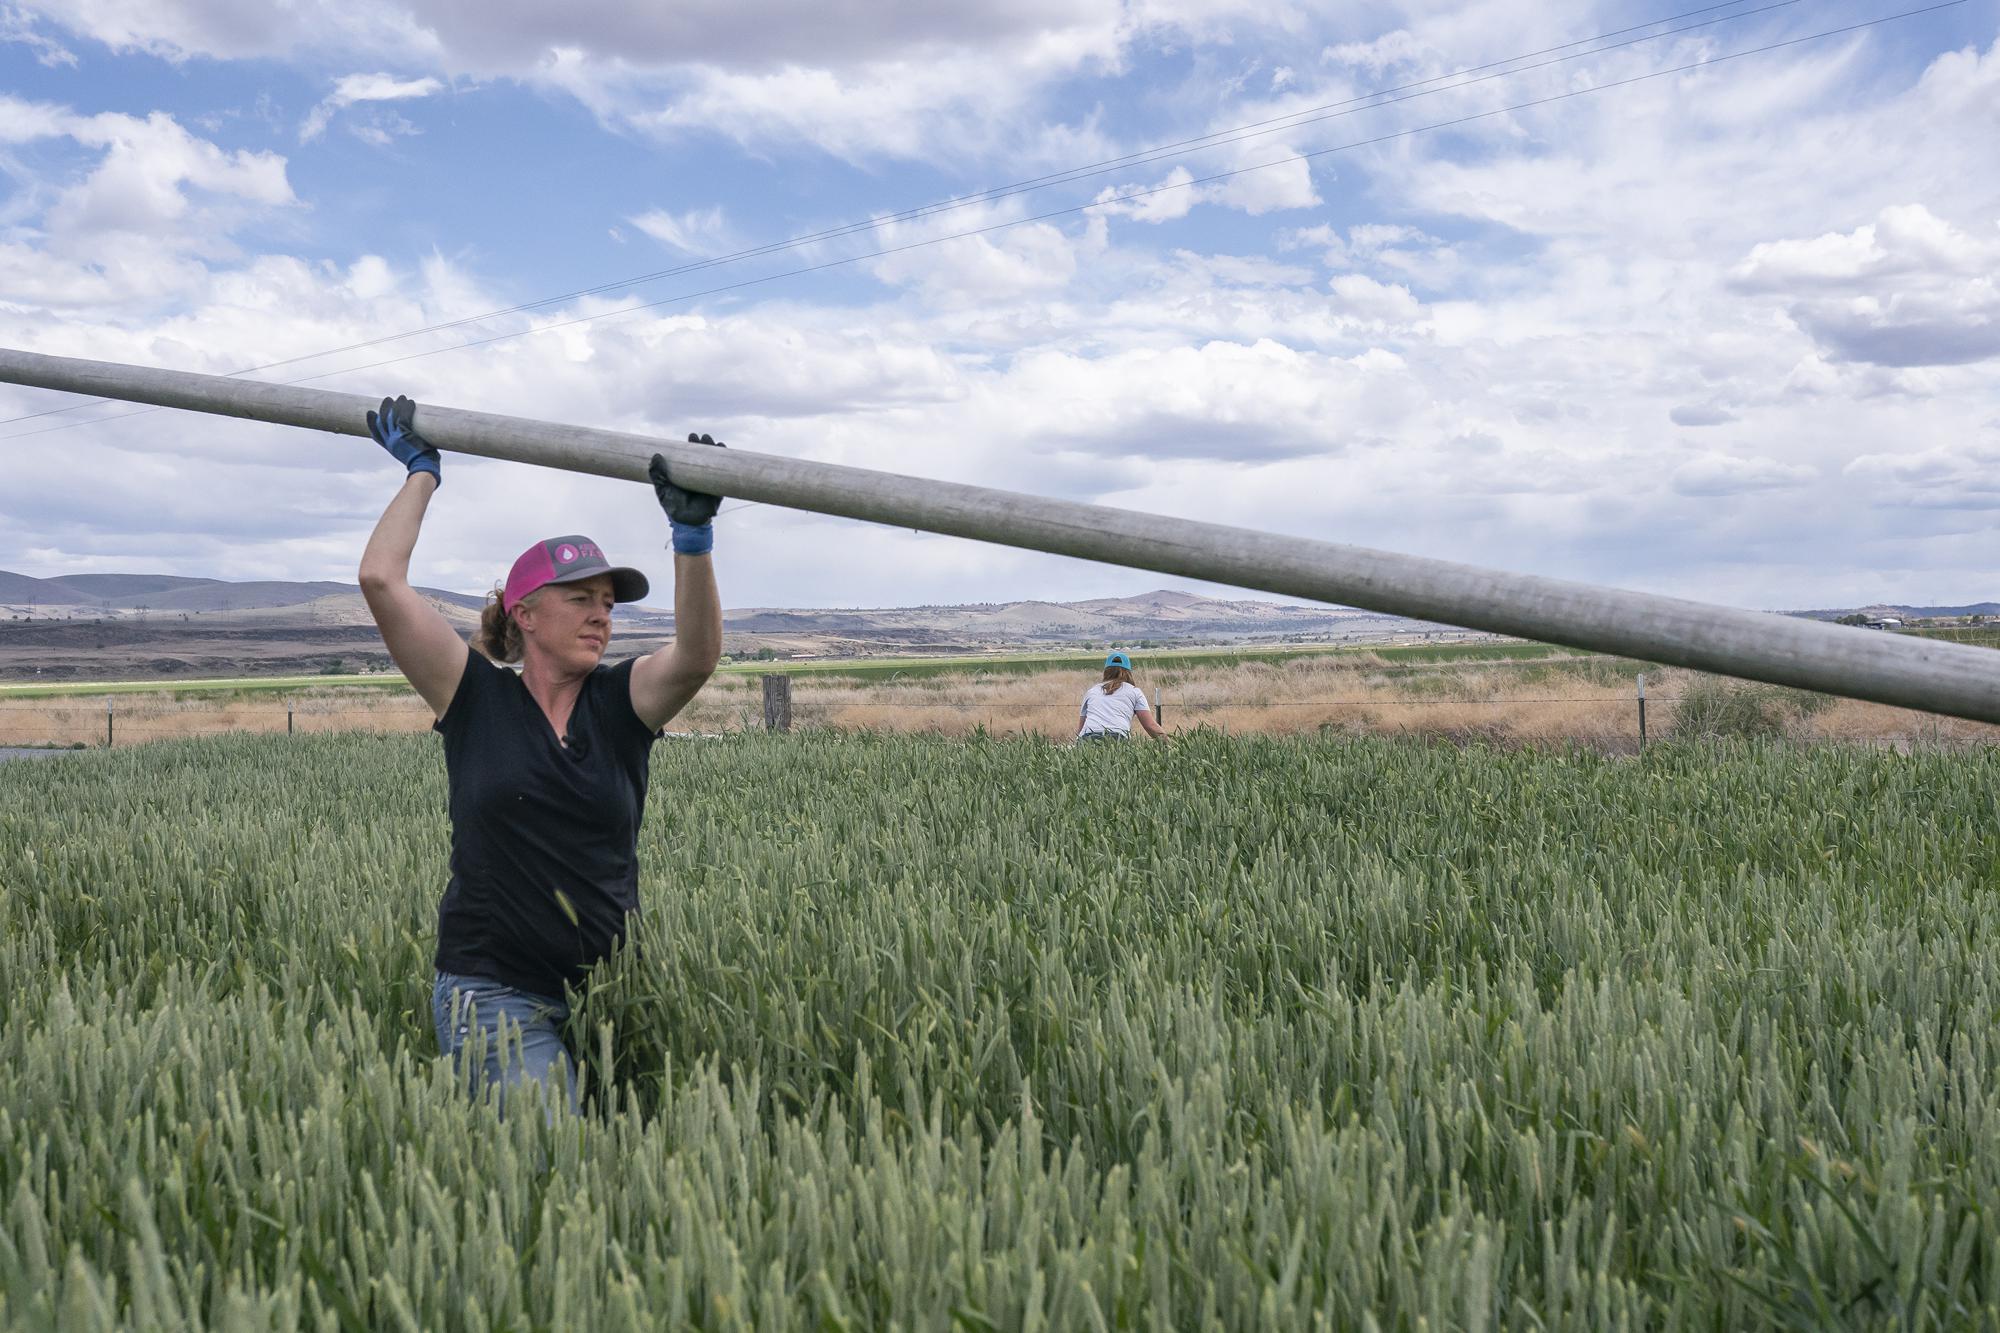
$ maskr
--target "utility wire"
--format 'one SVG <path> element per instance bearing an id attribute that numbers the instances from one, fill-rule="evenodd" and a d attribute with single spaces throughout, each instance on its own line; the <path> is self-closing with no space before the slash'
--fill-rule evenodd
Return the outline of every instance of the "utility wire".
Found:
<path id="1" fill-rule="evenodd" d="M 278 382 L 287 386 L 384 367 L 585 324 L 834 269 L 933 246 L 1229 180 L 1252 173 L 1391 142 L 1642 83 L 1967 4 L 1967 0 L 1944 0 L 1938 3 L 1625 78 L 1534 99 L 1182 181 L 1128 191 L 1110 197 L 862 253 L 619 308 Z M 8 440 L 122 419 L 160 409 L 148 407 L 132 412 L 22 432 L 0 438 Z"/>
<path id="2" fill-rule="evenodd" d="M 804 247 L 889 225 L 912 221 L 1161 160 L 1177 152 L 1225 146 L 1372 109 L 1380 108 L 1658 39 L 1708 25 L 1749 17 L 1798 4 L 1801 0 L 1778 0 L 1755 8 L 1701 19 L 1684 25 L 1510 69 L 1500 67 L 1737 6 L 1745 0 L 1725 2 L 1574 41 L 1234 127 L 1070 169 L 942 200 L 741 250 L 557 295 L 228 372 L 230 376 L 245 375 L 460 327 L 491 319 Z M 5 425 L 116 401 L 93 399 L 0 420 Z"/>

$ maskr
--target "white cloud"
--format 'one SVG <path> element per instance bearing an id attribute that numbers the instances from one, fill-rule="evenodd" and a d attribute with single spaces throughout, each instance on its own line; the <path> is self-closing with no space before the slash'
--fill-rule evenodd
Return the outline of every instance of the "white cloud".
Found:
<path id="1" fill-rule="evenodd" d="M 664 210 L 652 210 L 629 219 L 632 224 L 664 245 L 693 255 L 712 256 L 741 247 L 734 238 L 720 205 L 708 208 L 689 210 L 679 214 Z"/>
<path id="2" fill-rule="evenodd" d="M 295 202 L 281 157 L 271 153 L 229 152 L 188 133 L 170 118 L 156 113 L 142 121 L 120 115 L 97 116 L 73 125 L 71 135 L 81 143 L 105 148 L 105 157 L 86 180 L 65 192 L 48 220 L 57 232 L 143 231 L 182 221 L 190 207 L 188 188 L 234 197 L 256 205 L 277 206 Z"/>
<path id="3" fill-rule="evenodd" d="M 1240 173 L 1205 188 L 1209 199 L 1223 206 L 1239 209 L 1255 217 L 1270 212 L 1314 207 L 1322 203 L 1313 183 L 1310 163 L 1300 159 L 1297 149 L 1275 140 L 1257 147 L 1246 144 L 1231 157 L 1224 169 Z"/>
<path id="4" fill-rule="evenodd" d="M 1322 264 L 1337 270 L 1364 270 L 1432 288 L 1448 288 L 1463 272 L 1463 262 L 1457 248 L 1407 224 L 1356 223 L 1344 238 L 1338 229 L 1326 224 L 1280 232 L 1277 244 L 1284 249 L 1319 249 Z"/>
<path id="5" fill-rule="evenodd" d="M 1845 234 L 1832 232 L 1812 240 L 1759 243 L 1731 272 L 1732 282 L 1741 290 L 1786 292 L 1802 285 L 1866 291 L 1877 287 L 1886 279 L 1948 275 L 1974 278 L 1991 272 L 2000 257 L 2000 232 L 1985 238 L 1974 236 L 1935 216 L 1920 203 L 1883 208 L 1877 221 Z"/>
<path id="6" fill-rule="evenodd" d="M 1023 0 L 1005 5 L 940 6 L 921 0 L 884 0 L 862 5 L 810 3 L 805 0 L 690 0 L 682 4 L 607 3 L 584 6 L 552 6 L 537 0 L 498 0 L 474 6 L 456 0 L 416 0 L 407 7 L 411 18 L 460 59 L 485 63 L 497 71 L 529 68 L 557 48 L 628 66 L 703 64 L 744 69 L 795 66 L 841 67 L 985 48 L 998 52 L 1076 31 L 1106 29 L 1116 24 L 1119 6 L 1110 0 Z"/>
<path id="7" fill-rule="evenodd" d="M 1707 451 L 1675 468 L 1672 477 L 1673 489 L 1682 495 L 1698 497 L 1717 497 L 1737 495 L 1747 492 L 1791 489 L 1810 484 L 1817 476 L 1816 469 L 1800 464 L 1789 464 L 1766 458 L 1746 457 Z"/>
<path id="8" fill-rule="evenodd" d="M 37 29 L 34 19 L 17 7 L 0 5 L 0 44 L 18 44 L 26 46 L 33 52 L 38 63 L 46 67 L 76 67 L 79 61 L 73 52 Z"/>
<path id="9" fill-rule="evenodd" d="M 759 149 L 806 144 L 843 159 L 918 158 L 947 153 L 962 160 L 987 157 L 1003 145 L 1014 149 L 1036 93 L 1046 82 L 1072 72 L 1077 55 L 1061 47 L 1017 52 L 948 49 L 905 61 L 885 60 L 858 66 L 788 65 L 775 69 L 738 69 L 706 65 L 666 71 L 606 66 L 571 49 L 557 53 L 534 77 L 578 98 L 605 121 L 666 139 L 704 131 Z"/>
<path id="10" fill-rule="evenodd" d="M 954 211 L 939 218 L 883 222 L 871 238 L 880 249 L 902 251 L 867 261 L 866 270 L 884 282 L 919 293 L 928 304 L 947 309 L 990 306 L 993 301 L 1052 295 L 1063 290 L 1076 274 L 1080 257 L 1102 247 L 1101 233 L 1088 230 L 1074 236 L 1050 222 L 1028 222 L 979 235 L 961 235 L 1021 217 L 1020 201 L 1011 200 Z M 959 238 L 913 249 L 918 243 L 940 235 L 955 235 Z"/>
<path id="11" fill-rule="evenodd" d="M 406 118 L 393 112 L 383 112 L 367 123 L 356 124 L 351 127 L 351 133 L 364 142 L 379 148 L 388 147 L 398 139 L 413 136 L 422 133 L 417 126 Z"/>
<path id="12" fill-rule="evenodd" d="M 1731 423 L 1739 419 L 1735 413 L 1717 404 L 1684 404 L 1673 407 L 1669 413 L 1669 419 L 1676 425 L 1689 428 L 1707 427 Z"/>
<path id="13" fill-rule="evenodd" d="M 1947 444 L 1909 452 L 1863 454 L 1847 465 L 1846 473 L 1869 487 L 1875 504 L 1896 505 L 1923 510 L 2000 510 L 2000 438 L 1991 437 Z"/>
<path id="14" fill-rule="evenodd" d="M 1026 354 L 997 372 L 974 378 L 959 416 L 975 423 L 996 448 L 992 461 L 1019 477 L 1018 445 L 1028 441 L 1057 455 L 1034 460 L 1045 490 L 1058 477 L 1065 491 L 1092 500 L 1138 488 L 1152 468 L 1177 462 L 1208 462 L 1227 468 L 1278 459 L 1339 457 L 1367 440 L 1389 437 L 1428 409 L 1422 389 L 1396 358 L 1369 355 L 1353 358 L 1304 353 L 1271 340 L 1247 344 L 1217 340 L 1194 346 L 1108 352 L 1046 351 Z"/>
<path id="15" fill-rule="evenodd" d="M 41 243 L 43 254 L 72 271 L 39 275 L 27 285 L 59 299 L 60 289 L 116 291 L 120 281 L 103 281 L 102 275 L 122 272 L 141 288 L 159 289 L 157 270 L 173 266 L 186 253 L 208 253 L 226 247 L 226 235 L 243 215 L 296 205 L 283 157 L 268 152 L 230 151 L 190 133 L 171 116 L 157 112 L 143 118 L 117 113 L 82 115 L 64 107 L 0 96 L 0 144 L 63 140 L 99 155 L 84 173 L 33 179 L 23 194 L 16 221 L 19 235 Z"/>
<path id="16" fill-rule="evenodd" d="M 1741 292 L 1778 297 L 1792 319 L 1831 358 L 1897 368 L 1967 364 L 2000 356 L 2000 229 L 1980 237 L 1935 216 L 1920 203 L 1883 208 L 1876 221 L 1845 233 L 1830 233 L 1811 239 L 1759 243 L 1730 273 L 1731 284 Z"/>
<path id="17" fill-rule="evenodd" d="M 1407 287 L 1397 284 L 1386 284 L 1362 274 L 1350 273 L 1335 277 L 1329 284 L 1340 310 L 1362 320 L 1396 324 L 1412 323 L 1422 314 L 1422 308 Z"/>
<path id="18" fill-rule="evenodd" d="M 1348 259 L 1346 243 L 1339 230 L 1328 224 L 1319 224 L 1311 227 L 1289 229 L 1279 232 L 1276 238 L 1277 247 L 1284 250 L 1317 249 L 1321 250 L 1321 261 L 1329 267 L 1344 267 Z"/>
<path id="19" fill-rule="evenodd" d="M 922 157 L 947 152 L 962 160 L 1003 152 L 1018 161 L 1031 161 L 1048 129 L 1039 113 L 1048 90 L 1080 72 L 1116 72 L 1138 51 L 1194 41 L 1235 41 L 1263 31 L 1295 43 L 1306 21 L 1293 6 L 1252 0 L 1183 4 L 1146 0 L 1024 0 L 1002 5 L 936 5 L 923 0 L 831 5 L 810 0 L 702 0 L 666 5 L 617 0 L 581 6 L 514 0 L 475 5 L 459 0 L 301 0 L 277 6 L 251 0 L 15 0 L 26 19 L 125 51 L 142 51 L 180 62 L 199 57 L 351 60 L 392 50 L 403 67 L 449 78 L 512 78 L 571 94 L 608 124 L 667 137 L 712 133 L 759 149 L 806 144 L 843 158 Z M 307 139 L 324 127 L 324 108 L 306 123 Z M 1295 182 L 1280 197 L 1301 197 Z"/>
<path id="20" fill-rule="evenodd" d="M 1241 173 L 1200 185 L 1193 184 L 1199 177 L 1185 165 L 1175 165 L 1164 177 L 1152 184 L 1126 184 L 1106 187 L 1095 196 L 1096 214 L 1127 217 L 1142 223 L 1157 223 L 1184 218 L 1198 202 L 1236 209 L 1254 216 L 1274 211 L 1313 207 L 1321 202 L 1313 186 L 1308 163 L 1297 160 L 1296 152 L 1281 145 L 1272 145 L 1259 152 L 1236 148 L 1229 162 L 1202 167 L 1203 175 L 1211 176 L 1237 170 Z"/>
<path id="21" fill-rule="evenodd" d="M 407 100 L 427 97 L 443 90 L 445 86 L 439 79 L 428 77 L 405 79 L 382 73 L 358 73 L 341 78 L 331 93 L 311 110 L 300 127 L 299 136 L 301 143 L 318 138 L 336 112 L 356 104 Z M 377 142 L 386 141 L 386 137 L 378 134 Z"/>
<path id="22" fill-rule="evenodd" d="M 16 0 L 17 10 L 87 40 L 100 42 L 118 51 L 138 51 L 177 61 L 204 56 L 228 59 L 285 56 L 306 48 L 337 50 L 395 49 L 420 53 L 431 45 L 413 15 L 401 5 L 373 0 L 302 0 L 277 6 L 257 0 Z"/>
<path id="23" fill-rule="evenodd" d="M 1198 200 L 1198 193 L 1189 186 L 1193 175 L 1185 166 L 1176 165 L 1163 179 L 1152 185 L 1129 185 L 1107 186 L 1098 193 L 1094 201 L 1099 206 L 1092 211 L 1100 215 L 1127 217 L 1142 223 L 1157 223 L 1179 219 L 1187 215 Z"/>

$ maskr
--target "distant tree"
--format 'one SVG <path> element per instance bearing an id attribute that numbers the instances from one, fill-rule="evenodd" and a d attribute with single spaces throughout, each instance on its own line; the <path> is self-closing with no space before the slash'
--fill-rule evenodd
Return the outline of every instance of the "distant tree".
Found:
<path id="1" fill-rule="evenodd" d="M 1856 612 L 1839 617 L 1835 623 L 1848 626 L 1865 626 L 1868 622 L 1868 617 L 1862 613 Z"/>
<path id="2" fill-rule="evenodd" d="M 344 659 L 335 658 L 329 660 L 319 673 L 323 675 L 340 675 L 344 670 L 345 666 Z"/>

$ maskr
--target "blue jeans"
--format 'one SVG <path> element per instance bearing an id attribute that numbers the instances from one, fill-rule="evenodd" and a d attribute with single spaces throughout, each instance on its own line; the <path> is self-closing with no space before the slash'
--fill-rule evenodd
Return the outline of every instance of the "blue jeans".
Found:
<path id="1" fill-rule="evenodd" d="M 521 1083 L 559 1080 L 570 1112 L 580 1109 L 575 1072 L 560 1035 L 570 1012 L 565 1001 L 513 988 L 496 981 L 438 971 L 433 985 L 433 1015 L 440 1051 L 464 1067 L 476 1056 L 483 1057 L 480 1068 L 465 1068 L 467 1088 L 477 1096 L 486 1086 L 496 1087 L 503 1112 L 508 1087 Z M 556 1104 L 551 1098 L 551 1115 Z"/>

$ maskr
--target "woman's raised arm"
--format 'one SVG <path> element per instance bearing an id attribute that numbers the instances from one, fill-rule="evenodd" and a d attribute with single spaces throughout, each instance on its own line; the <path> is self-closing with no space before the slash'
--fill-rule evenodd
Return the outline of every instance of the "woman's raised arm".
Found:
<path id="1" fill-rule="evenodd" d="M 443 716 L 456 692 L 466 665 L 467 646 L 441 612 L 412 588 L 408 580 L 409 562 L 431 497 L 442 480 L 438 453 L 412 429 L 416 407 L 406 398 L 384 400 L 380 413 L 367 414 L 372 435 L 409 470 L 407 479 L 378 522 L 364 550 L 357 577 L 363 594 L 392 659 L 436 716 Z"/>

